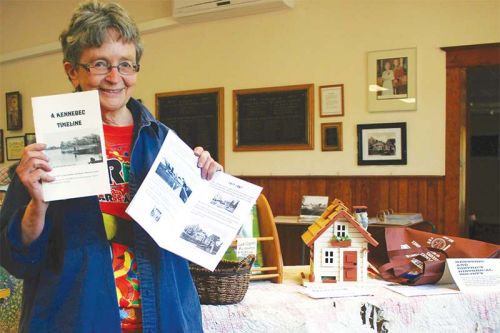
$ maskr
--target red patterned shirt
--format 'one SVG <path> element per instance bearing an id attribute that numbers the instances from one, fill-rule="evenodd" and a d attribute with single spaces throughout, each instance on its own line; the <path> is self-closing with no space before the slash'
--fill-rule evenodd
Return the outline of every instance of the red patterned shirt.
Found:
<path id="1" fill-rule="evenodd" d="M 118 303 L 120 314 L 122 332 L 133 333 L 142 331 L 141 296 L 140 298 L 139 281 L 137 271 L 137 264 L 134 253 L 131 218 L 124 212 L 130 202 L 129 185 L 130 156 L 133 130 L 133 126 L 119 127 L 104 125 L 104 130 L 111 194 L 100 195 L 99 200 L 108 239 L 111 244 L 113 258 L 112 262 L 115 280 Z"/>

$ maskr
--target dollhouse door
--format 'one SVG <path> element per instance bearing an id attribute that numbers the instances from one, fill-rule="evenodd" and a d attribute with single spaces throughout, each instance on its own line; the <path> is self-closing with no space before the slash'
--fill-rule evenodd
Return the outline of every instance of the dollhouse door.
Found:
<path id="1" fill-rule="evenodd" d="M 343 281 L 357 281 L 357 251 L 344 251 L 343 254 Z"/>

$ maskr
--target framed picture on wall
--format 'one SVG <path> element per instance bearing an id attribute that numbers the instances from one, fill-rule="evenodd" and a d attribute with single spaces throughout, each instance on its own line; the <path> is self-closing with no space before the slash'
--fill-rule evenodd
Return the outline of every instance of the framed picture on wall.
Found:
<path id="1" fill-rule="evenodd" d="M 210 152 L 213 157 L 224 166 L 224 87 L 212 88 L 158 93 L 155 95 L 156 103 L 156 118 L 177 133 L 181 139 L 191 147 L 201 146 Z"/>
<path id="2" fill-rule="evenodd" d="M 29 145 L 33 143 L 36 143 L 36 138 L 35 133 L 26 133 L 25 136 L 25 146 Z"/>
<path id="3" fill-rule="evenodd" d="M 0 129 L 0 163 L 4 163 L 4 150 L 3 139 L 4 135 L 3 133 L 3 129 Z"/>
<path id="4" fill-rule="evenodd" d="M 321 123 L 321 143 L 322 151 L 342 151 L 342 122 L 337 122 L 333 123 Z"/>
<path id="5" fill-rule="evenodd" d="M 344 88 L 343 84 L 337 84 L 335 85 L 328 85 L 319 87 L 320 108 L 320 117 L 325 117 L 344 116 Z"/>
<path id="6" fill-rule="evenodd" d="M 260 88 L 251 89 L 233 90 L 233 151 L 294 150 L 314 150 L 314 84 L 309 84 Z"/>
<path id="7" fill-rule="evenodd" d="M 382 124 L 363 124 L 357 126 L 358 146 L 358 165 L 407 165 L 407 146 L 406 123 L 384 123 Z"/>
<path id="8" fill-rule="evenodd" d="M 25 137 L 23 136 L 16 136 L 12 137 L 6 137 L 5 140 L 6 152 L 7 160 L 9 161 L 20 160 L 25 146 Z"/>
<path id="9" fill-rule="evenodd" d="M 18 92 L 10 92 L 6 93 L 6 102 L 7 130 L 18 130 L 22 129 L 22 101 L 20 93 Z"/>
<path id="10" fill-rule="evenodd" d="M 404 49 L 368 52 L 368 111 L 372 112 L 387 111 L 397 111 L 416 110 L 417 103 L 416 86 L 416 48 Z"/>

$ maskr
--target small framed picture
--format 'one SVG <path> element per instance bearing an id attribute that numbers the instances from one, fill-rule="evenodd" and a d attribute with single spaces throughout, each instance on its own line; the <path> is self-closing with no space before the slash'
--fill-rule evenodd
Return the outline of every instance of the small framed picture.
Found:
<path id="1" fill-rule="evenodd" d="M 344 116 L 344 88 L 343 84 L 339 84 L 335 85 L 319 86 L 320 108 L 320 117 Z"/>
<path id="2" fill-rule="evenodd" d="M 0 163 L 4 163 L 4 152 L 3 137 L 4 139 L 3 129 L 0 129 Z"/>
<path id="3" fill-rule="evenodd" d="M 18 130 L 22 129 L 22 101 L 21 96 L 19 92 L 7 92 L 6 95 L 6 100 L 7 130 Z"/>
<path id="4" fill-rule="evenodd" d="M 342 122 L 336 122 L 334 123 L 321 123 L 321 143 L 322 151 L 343 151 L 342 142 Z"/>
<path id="5" fill-rule="evenodd" d="M 416 48 L 403 49 L 371 52 L 368 53 L 368 111 L 372 112 L 387 111 L 397 111 L 416 110 L 417 101 L 416 92 Z"/>
<path id="6" fill-rule="evenodd" d="M 26 133 L 25 136 L 25 146 L 27 146 L 33 143 L 36 143 L 36 138 L 35 133 Z"/>
<path id="7" fill-rule="evenodd" d="M 384 123 L 382 124 L 366 124 L 357 126 L 358 146 L 358 165 L 407 165 L 407 156 L 406 123 Z"/>
<path id="8" fill-rule="evenodd" d="M 6 152 L 7 160 L 9 161 L 20 160 L 25 146 L 25 137 L 23 136 L 15 136 L 13 137 L 7 137 L 5 138 L 6 146 Z"/>

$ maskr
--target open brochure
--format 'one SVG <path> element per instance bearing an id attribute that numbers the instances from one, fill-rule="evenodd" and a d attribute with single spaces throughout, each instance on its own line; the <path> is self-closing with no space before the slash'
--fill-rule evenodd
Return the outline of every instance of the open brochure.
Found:
<path id="1" fill-rule="evenodd" d="M 104 139 L 98 92 L 98 90 L 90 91 L 38 97 L 32 97 L 32 103 L 35 131 L 37 142 L 46 144 L 47 148 L 44 152 L 49 158 L 49 163 L 53 169 L 50 173 L 56 180 L 52 182 L 44 182 L 42 185 L 44 202 L 109 193 L 110 189 L 106 158 L 104 151 Z"/>
<path id="2" fill-rule="evenodd" d="M 198 159 L 193 152 L 174 132 L 170 130 L 150 170 L 138 191 L 128 207 L 126 212 L 140 224 L 161 247 L 210 270 L 214 270 L 246 219 L 262 189 L 263 188 L 218 171 L 210 181 L 203 180 L 197 164 Z"/>

